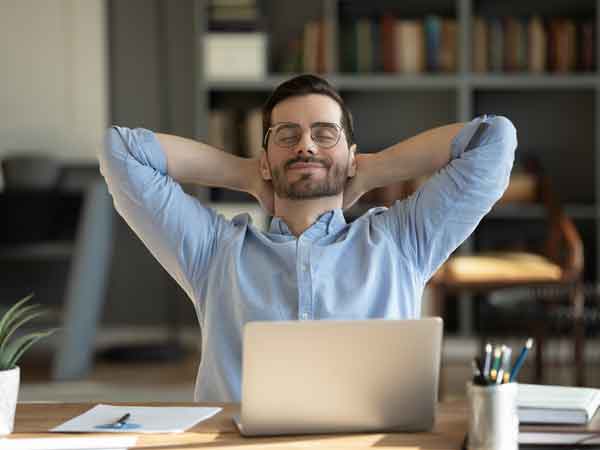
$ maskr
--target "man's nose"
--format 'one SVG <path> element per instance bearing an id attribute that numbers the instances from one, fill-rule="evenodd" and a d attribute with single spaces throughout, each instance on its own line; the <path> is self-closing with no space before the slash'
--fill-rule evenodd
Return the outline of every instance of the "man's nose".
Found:
<path id="1" fill-rule="evenodd" d="M 296 153 L 299 154 L 307 153 L 308 154 L 315 154 L 317 150 L 317 146 L 312 139 L 310 130 L 305 130 L 302 134 L 301 138 L 296 147 Z"/>

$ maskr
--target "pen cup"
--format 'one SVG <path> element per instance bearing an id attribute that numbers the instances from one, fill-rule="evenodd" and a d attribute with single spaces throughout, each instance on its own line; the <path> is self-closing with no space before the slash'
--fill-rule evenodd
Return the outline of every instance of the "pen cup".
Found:
<path id="1" fill-rule="evenodd" d="M 467 382 L 467 393 L 469 409 L 469 425 L 467 449 L 472 450 L 518 450 L 519 421 L 517 411 L 517 403 L 518 383 L 510 383 L 495 385 L 476 385 L 471 382 Z"/>

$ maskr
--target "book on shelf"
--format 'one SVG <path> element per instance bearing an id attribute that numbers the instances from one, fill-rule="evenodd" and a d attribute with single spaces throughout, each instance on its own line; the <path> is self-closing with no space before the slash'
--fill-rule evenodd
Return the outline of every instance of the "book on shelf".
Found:
<path id="1" fill-rule="evenodd" d="M 396 23 L 396 47 L 397 51 L 396 58 L 396 63 L 398 72 L 405 73 L 419 73 L 424 71 L 425 67 L 425 48 L 423 28 L 421 21 L 413 20 L 398 20 Z"/>
<path id="2" fill-rule="evenodd" d="M 343 22 L 340 27 L 340 65 L 342 71 L 353 73 L 383 72 L 388 73 L 397 73 L 448 72 L 456 71 L 457 61 L 457 28 L 455 19 L 443 18 L 439 16 L 430 15 L 420 19 L 395 17 L 388 12 L 377 18 L 362 17 L 350 22 Z"/>
<path id="3" fill-rule="evenodd" d="M 207 144 L 231 154 L 244 157 L 253 158 L 259 157 L 262 152 L 262 109 L 259 107 L 247 109 L 221 108 L 214 109 L 209 112 Z"/>
<path id="4" fill-rule="evenodd" d="M 286 46 L 286 50 L 280 55 L 279 61 L 276 62 L 277 72 L 288 73 L 306 72 L 311 73 L 333 73 L 336 69 L 335 58 L 333 57 L 334 39 L 334 28 L 332 19 L 320 19 L 316 20 L 309 20 L 303 26 L 301 35 L 289 40 Z"/>
<path id="5" fill-rule="evenodd" d="M 488 71 L 488 53 L 487 49 L 488 45 L 488 31 L 484 19 L 480 17 L 475 17 L 473 21 L 473 71 L 479 73 Z"/>
<path id="6" fill-rule="evenodd" d="M 440 63 L 439 56 L 440 54 L 442 17 L 434 15 L 429 15 L 425 17 L 423 26 L 425 35 L 424 39 L 425 43 L 426 69 L 431 72 L 436 72 L 440 71 Z"/>
<path id="7" fill-rule="evenodd" d="M 395 37 L 395 18 L 390 14 L 384 14 L 381 20 L 380 35 L 381 43 L 380 47 L 383 71 L 391 73 L 396 72 L 396 60 Z"/>
<path id="8" fill-rule="evenodd" d="M 229 153 L 238 154 L 238 131 L 236 125 L 236 114 L 234 110 L 230 109 L 214 109 L 209 111 L 208 120 L 208 133 L 207 144 Z"/>
<path id="9" fill-rule="evenodd" d="M 208 5 L 208 27 L 209 31 L 257 31 L 262 19 L 257 5 L 255 0 L 211 0 Z"/>
<path id="10" fill-rule="evenodd" d="M 443 19 L 441 26 L 441 40 L 439 60 L 440 60 L 440 70 L 444 72 L 455 72 L 457 68 L 457 24 L 455 20 L 451 19 Z"/>
<path id="11" fill-rule="evenodd" d="M 263 150 L 262 143 L 262 108 L 254 108 L 245 112 L 244 127 L 244 145 L 242 145 L 243 151 L 243 155 L 249 158 L 259 158 Z"/>
<path id="12" fill-rule="evenodd" d="M 372 33 L 370 20 L 366 18 L 362 18 L 357 21 L 356 27 L 357 51 L 357 71 L 363 73 L 372 71 Z"/>
<path id="13" fill-rule="evenodd" d="M 505 71 L 519 71 L 522 69 L 519 51 L 520 49 L 520 43 L 523 38 L 522 27 L 520 22 L 517 18 L 511 17 L 507 17 L 504 21 L 504 43 L 503 47 L 504 51 L 503 67 Z"/>
<path id="14" fill-rule="evenodd" d="M 528 71 L 532 73 L 540 73 L 546 71 L 564 73 L 593 71 L 595 67 L 595 33 L 594 24 L 591 20 L 579 21 L 570 18 L 558 17 L 544 19 L 538 15 L 524 18 L 515 17 L 491 18 L 476 17 L 473 24 L 473 72 L 491 71 L 496 72 L 503 71 L 507 72 Z M 484 49 L 487 35 L 487 59 Z"/>
<path id="15" fill-rule="evenodd" d="M 488 54 L 489 70 L 493 72 L 499 72 L 503 70 L 504 50 L 504 31 L 500 19 L 495 18 L 488 21 L 489 27 Z"/>
<path id="16" fill-rule="evenodd" d="M 540 73 L 546 71 L 547 61 L 547 42 L 546 33 L 541 18 L 536 15 L 530 21 L 528 25 L 529 52 L 528 53 L 528 70 L 533 73 Z"/>
<path id="17" fill-rule="evenodd" d="M 311 73 L 317 72 L 318 59 L 318 40 L 319 36 L 318 33 L 319 27 L 317 21 L 309 21 L 304 25 L 303 48 L 303 71 Z"/>
<path id="18" fill-rule="evenodd" d="M 581 25 L 579 31 L 579 36 L 578 40 L 582 44 L 579 53 L 579 70 L 583 72 L 594 71 L 596 66 L 594 63 L 595 62 L 594 49 L 594 25 L 592 21 L 584 21 Z"/>
<path id="19" fill-rule="evenodd" d="M 520 384 L 518 392 L 518 414 L 520 423 L 551 424 L 585 424 L 590 422 L 600 405 L 600 389 L 576 387 L 524 384 Z"/>

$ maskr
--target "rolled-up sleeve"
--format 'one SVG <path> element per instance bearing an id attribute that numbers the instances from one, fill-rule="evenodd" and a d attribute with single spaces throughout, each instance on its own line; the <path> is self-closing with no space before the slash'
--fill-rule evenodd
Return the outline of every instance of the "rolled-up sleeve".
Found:
<path id="1" fill-rule="evenodd" d="M 474 119 L 466 124 L 451 142 L 451 161 L 429 180 L 408 199 L 396 202 L 385 214 L 399 243 L 405 250 L 409 248 L 414 258 L 415 269 L 422 274 L 425 283 L 448 257 L 474 230 L 481 220 L 501 197 L 508 185 L 517 145 L 516 129 L 510 120 L 503 116 L 486 115 Z"/>
<path id="2" fill-rule="evenodd" d="M 132 129 L 114 126 L 106 131 L 105 144 L 99 155 L 100 170 L 105 179 L 114 202 L 115 208 L 166 270 L 186 292 L 190 298 L 194 298 L 193 280 L 197 281 L 206 273 L 215 250 L 219 228 L 223 219 L 212 210 L 204 206 L 195 198 L 185 193 L 180 185 L 167 174 L 166 156 L 154 132 L 141 128 Z"/>

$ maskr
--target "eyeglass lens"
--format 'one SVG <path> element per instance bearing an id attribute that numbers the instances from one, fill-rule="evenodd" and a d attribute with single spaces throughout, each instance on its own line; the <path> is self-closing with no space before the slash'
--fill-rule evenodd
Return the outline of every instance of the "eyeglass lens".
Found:
<path id="1" fill-rule="evenodd" d="M 311 138 L 316 144 L 323 148 L 330 148 L 337 144 L 340 138 L 341 130 L 333 124 L 322 123 L 311 125 Z M 303 131 L 301 127 L 297 124 L 283 124 L 277 128 L 274 135 L 275 143 L 282 147 L 291 147 L 296 145 L 301 139 Z"/>

